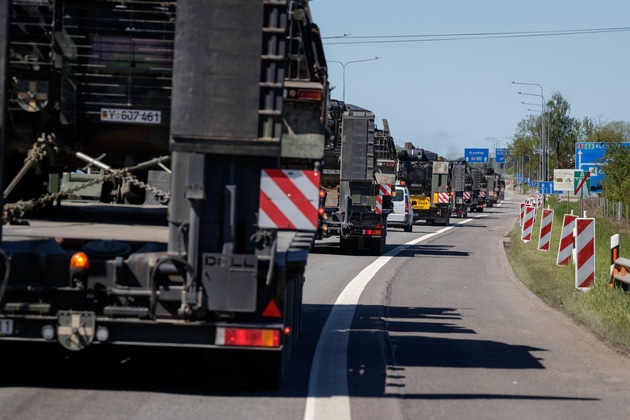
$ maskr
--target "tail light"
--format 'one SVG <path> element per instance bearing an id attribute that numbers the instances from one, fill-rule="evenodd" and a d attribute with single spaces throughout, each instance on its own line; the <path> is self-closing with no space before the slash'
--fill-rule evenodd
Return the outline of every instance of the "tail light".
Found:
<path id="1" fill-rule="evenodd" d="M 215 341 L 215 345 L 226 346 L 257 347 L 275 348 L 280 347 L 281 341 L 281 331 L 277 329 L 262 329 L 240 328 L 227 328 L 219 327 L 216 332 Z"/>

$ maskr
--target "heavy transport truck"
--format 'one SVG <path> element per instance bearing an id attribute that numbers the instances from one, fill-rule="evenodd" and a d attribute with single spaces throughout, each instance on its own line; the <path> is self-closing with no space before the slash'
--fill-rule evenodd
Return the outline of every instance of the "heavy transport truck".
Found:
<path id="1" fill-rule="evenodd" d="M 486 196 L 487 182 L 485 177 L 481 169 L 477 167 L 471 167 L 472 193 L 472 200 L 470 206 L 470 211 L 475 212 L 483 212 L 483 210 L 486 205 Z"/>
<path id="2" fill-rule="evenodd" d="M 415 148 L 412 143 L 406 142 L 403 150 L 398 153 L 398 181 L 403 185 L 407 186 L 410 192 L 412 208 L 414 213 L 414 221 L 423 220 L 430 223 L 449 225 L 453 206 L 453 200 L 449 178 L 450 174 L 449 162 L 440 157 L 435 153 L 425 149 Z"/>
<path id="3" fill-rule="evenodd" d="M 496 173 L 493 168 L 484 168 L 482 171 L 486 180 L 486 207 L 492 207 L 498 203 L 501 190 L 500 181 L 500 175 Z"/>
<path id="4" fill-rule="evenodd" d="M 385 252 L 387 228 L 387 216 L 391 210 L 391 187 L 395 172 L 395 146 L 391 135 L 375 128 L 373 112 L 354 105 L 331 99 L 329 107 L 329 138 L 327 143 L 321 181 L 325 211 L 320 219 L 320 237 L 339 236 L 341 252 L 352 254 L 367 252 L 373 255 L 380 255 Z"/>
<path id="5" fill-rule="evenodd" d="M 324 152 L 328 89 L 326 63 L 318 27 L 312 20 L 307 1 L 199 0 L 156 1 L 54 0 L 11 0 L 0 5 L 0 73 L 6 89 L 0 89 L 2 150 L 7 162 L 5 197 L 0 263 L 0 353 L 10 344 L 20 343 L 75 352 L 94 347 L 115 349 L 137 347 L 203 350 L 207 358 L 225 358 L 222 368 L 236 371 L 259 386 L 274 387 L 280 384 L 300 334 L 304 272 L 317 223 L 320 171 Z M 24 168 L 14 168 L 11 161 L 30 145 L 35 143 L 40 159 L 27 158 Z M 160 181 L 163 191 L 150 183 Z"/>
<path id="6" fill-rule="evenodd" d="M 472 180 L 470 171 L 470 167 L 464 159 L 449 161 L 450 167 L 450 185 L 453 198 L 453 206 L 452 215 L 456 217 L 463 218 L 467 217 L 467 214 L 472 202 Z"/>

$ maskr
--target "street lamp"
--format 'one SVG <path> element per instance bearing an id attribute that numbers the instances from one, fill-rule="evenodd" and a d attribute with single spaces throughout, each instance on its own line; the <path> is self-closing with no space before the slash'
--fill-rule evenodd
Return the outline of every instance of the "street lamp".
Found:
<path id="1" fill-rule="evenodd" d="M 541 98 L 542 114 L 541 120 L 542 124 L 541 131 L 542 164 L 541 171 L 541 177 L 545 176 L 544 181 L 547 181 L 549 177 L 548 178 L 547 157 L 547 147 L 545 135 L 546 132 L 545 127 L 545 105 L 544 92 L 542 86 L 538 84 L 533 83 L 529 83 L 517 82 L 513 81 L 512 84 L 538 86 L 541 91 L 541 95 L 519 92 L 519 94 L 534 96 L 538 96 Z"/>
<path id="2" fill-rule="evenodd" d="M 341 65 L 343 70 L 342 74 L 343 86 L 343 102 L 345 102 L 345 74 L 346 65 L 354 63 L 373 61 L 380 59 L 382 57 L 375 56 L 375 58 L 369 59 L 355 60 L 353 61 L 343 62 L 331 60 L 327 60 L 328 62 L 340 64 Z"/>

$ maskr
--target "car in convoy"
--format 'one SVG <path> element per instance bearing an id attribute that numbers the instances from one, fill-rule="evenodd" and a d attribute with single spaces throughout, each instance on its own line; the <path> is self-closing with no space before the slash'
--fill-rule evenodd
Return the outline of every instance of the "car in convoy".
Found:
<path id="1" fill-rule="evenodd" d="M 394 194 L 392 194 L 392 203 L 393 207 L 392 212 L 388 215 L 387 222 L 388 227 L 402 227 L 405 232 L 411 232 L 413 228 L 414 219 L 412 206 L 411 206 L 409 189 L 405 186 L 395 186 Z"/>

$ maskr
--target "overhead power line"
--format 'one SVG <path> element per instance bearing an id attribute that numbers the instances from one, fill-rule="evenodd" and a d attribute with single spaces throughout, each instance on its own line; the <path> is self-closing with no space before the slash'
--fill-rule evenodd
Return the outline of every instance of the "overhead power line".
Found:
<path id="1" fill-rule="evenodd" d="M 327 45 L 364 44 L 400 43 L 421 42 L 437 42 L 463 40 L 492 39 L 518 38 L 560 36 L 579 35 L 596 34 L 618 32 L 626 32 L 630 31 L 630 27 L 611 27 L 609 28 L 596 28 L 564 30 L 534 31 L 494 32 L 468 33 L 430 34 L 404 35 L 380 35 L 360 36 L 348 35 L 332 37 L 323 37 L 324 41 L 326 39 L 336 38 L 336 42 L 323 42 Z"/>

